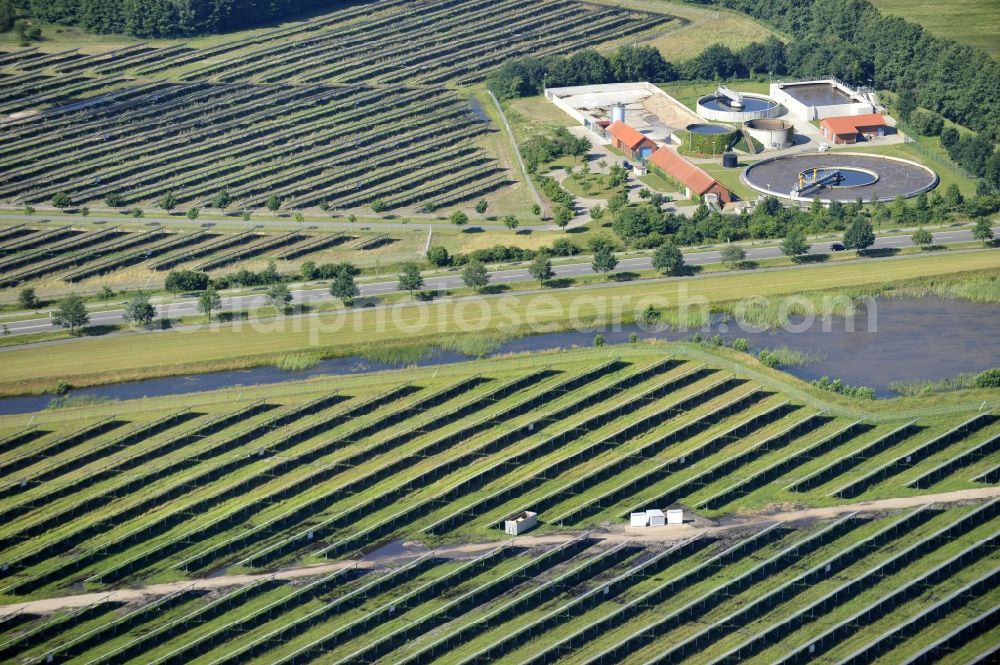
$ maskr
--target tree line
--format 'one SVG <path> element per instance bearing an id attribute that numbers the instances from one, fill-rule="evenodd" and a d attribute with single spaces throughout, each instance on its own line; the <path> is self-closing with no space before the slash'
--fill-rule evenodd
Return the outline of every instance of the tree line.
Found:
<path id="1" fill-rule="evenodd" d="M 762 42 L 752 42 L 736 52 L 721 44 L 711 45 L 691 59 L 676 65 L 664 59 L 658 50 L 650 46 L 623 46 L 606 56 L 593 50 L 583 50 L 568 56 L 524 57 L 509 60 L 502 64 L 488 79 L 488 85 L 498 98 L 508 99 L 541 94 L 544 88 L 580 85 L 645 81 L 663 83 L 679 80 L 710 80 L 716 78 L 745 78 L 763 74 L 784 75 L 789 73 L 788 57 L 785 44 L 776 38 L 770 37 Z"/>
<path id="2" fill-rule="evenodd" d="M 282 21 L 315 10 L 332 11 L 348 3 L 348 0 L 0 0 L 0 31 L 10 30 L 18 19 L 35 19 L 58 24 L 79 26 L 96 33 L 120 33 L 142 38 L 170 38 L 231 31 Z"/>
<path id="3" fill-rule="evenodd" d="M 744 209 L 739 215 L 723 214 L 709 209 L 702 203 L 691 216 L 663 211 L 656 201 L 622 206 L 615 213 L 612 229 L 626 247 L 647 249 L 659 246 L 666 239 L 685 246 L 753 239 L 780 239 L 796 233 L 813 234 L 844 231 L 862 219 L 878 228 L 903 227 L 944 224 L 955 214 L 967 215 L 988 225 L 989 216 L 1000 210 L 1000 193 L 982 194 L 967 200 L 953 183 L 942 192 L 921 193 L 911 203 L 900 197 L 889 203 L 875 201 L 866 206 L 863 200 L 847 202 L 834 201 L 825 206 L 815 199 L 809 208 L 785 207 L 776 197 L 763 197 L 756 205 L 752 213 Z"/>
<path id="4" fill-rule="evenodd" d="M 569 56 L 523 57 L 505 61 L 488 79 L 488 86 L 499 99 L 510 99 L 541 94 L 545 87 L 557 87 L 577 85 L 637 81 L 669 82 L 678 78 L 678 73 L 673 64 L 665 60 L 658 50 L 652 47 L 625 45 L 606 56 L 593 50 L 585 49 Z"/>

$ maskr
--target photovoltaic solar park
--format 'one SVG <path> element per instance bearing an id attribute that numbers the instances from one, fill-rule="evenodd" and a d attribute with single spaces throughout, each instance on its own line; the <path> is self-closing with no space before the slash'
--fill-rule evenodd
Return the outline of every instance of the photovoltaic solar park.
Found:
<path id="1" fill-rule="evenodd" d="M 971 417 L 867 417 L 788 392 L 770 378 L 682 347 L 673 353 L 639 348 L 464 363 L 437 369 L 307 381 L 290 390 L 227 392 L 191 408 L 175 398 L 148 399 L 134 413 L 46 422 L 6 434 L 2 442 L 2 593 L 7 603 L 84 592 L 88 602 L 40 616 L 25 611 L 4 620 L 0 655 L 22 662 L 118 663 L 493 662 L 509 663 L 805 662 L 819 657 L 873 663 L 889 654 L 909 662 L 953 662 L 996 650 L 998 502 L 941 506 L 930 503 L 887 512 L 836 508 L 847 503 L 995 484 L 1000 419 L 988 411 Z M 698 524 L 655 535 L 606 531 L 640 509 L 669 505 L 689 506 Z M 508 539 L 498 527 L 509 516 L 530 508 L 542 525 L 526 537 Z M 810 512 L 740 520 L 740 511 L 772 506 L 832 508 Z M 101 591 L 137 586 L 153 590 L 129 602 L 103 599 Z M 275 572 L 292 566 L 316 572 L 292 579 Z M 927 625 L 942 639 L 925 639 Z"/>
<path id="2" fill-rule="evenodd" d="M 404 0 L 0 0 L 0 665 L 1000 665 L 1000 66 L 997 0 Z"/>
<path id="3" fill-rule="evenodd" d="M 110 193 L 127 192 L 125 205 L 149 203 L 170 192 L 185 206 L 209 203 L 221 177 L 226 180 L 235 207 L 259 207 L 273 194 L 291 208 L 314 207 L 324 201 L 333 208 L 351 209 L 381 198 L 389 209 L 421 204 L 439 207 L 465 201 L 507 184 L 511 176 L 473 140 L 489 129 L 446 84 L 468 85 L 482 82 L 491 68 L 518 54 L 565 54 L 593 41 L 612 41 L 668 25 L 671 19 L 571 0 L 546 0 L 525 15 L 516 1 L 451 0 L 427 4 L 395 0 L 348 8 L 292 25 L 202 48 L 130 46 L 106 55 L 37 59 L 30 50 L 3 56 L 0 65 L 18 73 L 4 79 L 0 96 L 0 113 L 14 113 L 70 98 L 89 101 L 65 106 L 46 120 L 7 127 L 0 153 L 0 197 L 24 204 L 47 202 L 55 192 L 68 192 L 78 204 L 98 204 Z"/>

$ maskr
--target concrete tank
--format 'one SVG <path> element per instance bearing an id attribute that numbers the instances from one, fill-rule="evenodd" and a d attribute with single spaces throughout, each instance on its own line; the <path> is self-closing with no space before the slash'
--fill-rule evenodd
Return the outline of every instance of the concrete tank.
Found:
<path id="1" fill-rule="evenodd" d="M 618 103 L 612 107 L 611 119 L 613 123 L 617 121 L 624 122 L 625 120 L 625 107 L 623 103 Z"/>
<path id="2" fill-rule="evenodd" d="M 794 124 L 786 120 L 762 118 L 750 120 L 744 123 L 744 127 L 750 136 L 762 144 L 765 150 L 779 149 L 791 146 L 794 141 Z"/>
<path id="3" fill-rule="evenodd" d="M 774 118 L 783 114 L 784 110 L 779 103 L 765 96 L 756 94 L 735 92 L 723 87 L 714 93 L 700 97 L 697 102 L 696 110 L 698 115 L 706 119 L 725 122 L 741 122 L 761 118 Z"/>

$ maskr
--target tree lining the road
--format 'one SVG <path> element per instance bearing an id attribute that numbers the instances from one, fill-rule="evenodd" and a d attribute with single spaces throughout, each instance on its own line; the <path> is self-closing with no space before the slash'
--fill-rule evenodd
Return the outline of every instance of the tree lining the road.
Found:
<path id="1" fill-rule="evenodd" d="M 661 205 L 645 202 L 617 207 L 611 228 L 627 247 L 639 249 L 654 249 L 669 237 L 678 246 L 688 246 L 756 239 L 782 239 L 791 234 L 820 234 L 846 231 L 856 220 L 864 220 L 873 226 L 893 225 L 899 227 L 944 224 L 959 212 L 978 218 L 987 217 L 1000 210 L 1000 192 L 984 194 L 956 203 L 955 193 L 949 189 L 942 194 L 935 191 L 928 195 L 919 197 L 911 203 L 899 196 L 891 205 L 878 204 L 866 205 L 859 200 L 844 204 L 836 200 L 825 206 L 815 199 L 808 209 L 784 206 L 776 197 L 764 197 L 756 203 L 752 213 L 726 214 L 711 210 L 702 202 L 690 216 L 663 210 Z"/>

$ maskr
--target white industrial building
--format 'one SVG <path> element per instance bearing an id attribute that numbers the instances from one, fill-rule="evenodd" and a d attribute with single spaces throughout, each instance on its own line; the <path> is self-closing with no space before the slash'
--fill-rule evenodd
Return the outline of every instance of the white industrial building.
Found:
<path id="1" fill-rule="evenodd" d="M 599 84 L 545 89 L 544 94 L 552 103 L 580 124 L 593 132 L 606 143 L 610 141 L 606 133 L 607 128 L 617 121 L 627 124 L 658 143 L 672 143 L 672 133 L 701 120 L 696 114 L 658 87 L 647 82 Z"/>
<path id="2" fill-rule="evenodd" d="M 875 101 L 871 93 L 859 91 L 836 79 L 823 79 L 810 81 L 776 82 L 770 84 L 769 97 L 782 105 L 792 115 L 807 121 L 819 120 L 827 117 L 869 114 L 876 112 Z"/>

